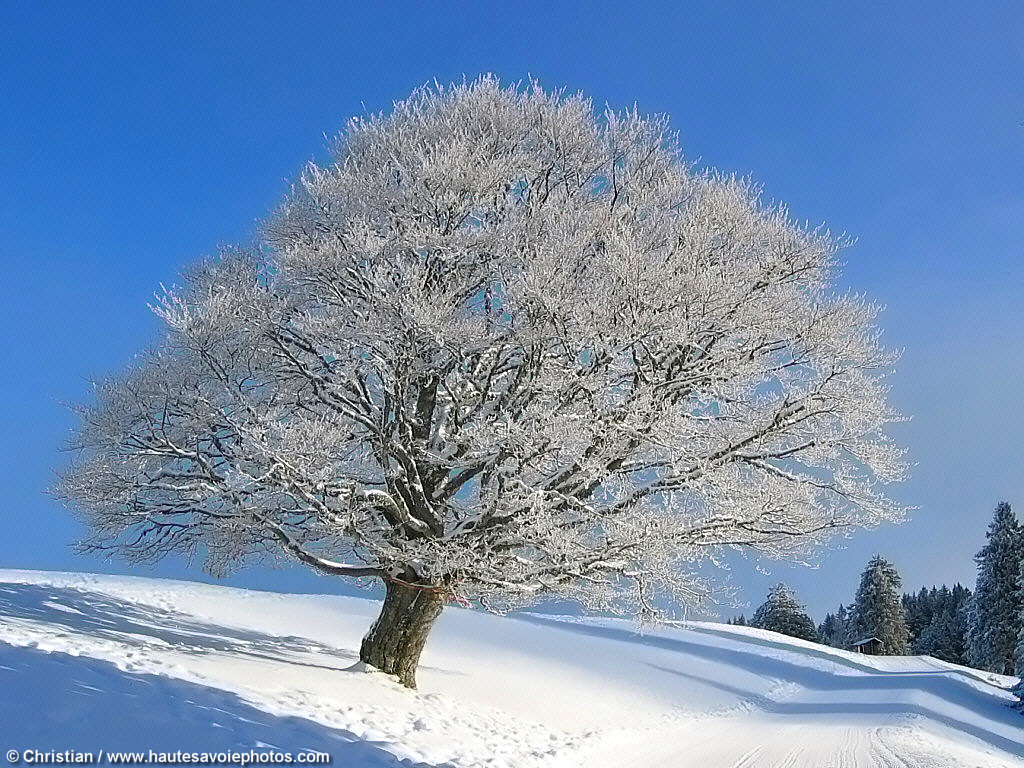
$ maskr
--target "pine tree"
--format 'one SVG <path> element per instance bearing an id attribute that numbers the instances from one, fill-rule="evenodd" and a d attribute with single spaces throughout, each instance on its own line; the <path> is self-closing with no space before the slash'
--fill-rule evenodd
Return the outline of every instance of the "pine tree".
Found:
<path id="1" fill-rule="evenodd" d="M 1018 641 L 1016 649 L 1016 674 L 1023 679 L 1016 689 L 1021 698 L 1021 704 L 1024 708 L 1024 552 L 1022 552 L 1019 568 L 1019 589 L 1018 596 L 1020 607 L 1019 620 Z"/>
<path id="2" fill-rule="evenodd" d="M 908 627 L 910 647 L 912 647 L 925 629 L 932 621 L 934 610 L 933 597 L 934 587 L 931 594 L 927 588 L 923 587 L 917 594 L 905 594 L 902 599 Z"/>
<path id="3" fill-rule="evenodd" d="M 1016 650 L 1016 672 L 1021 678 L 1017 684 L 1010 691 L 1017 696 L 1018 700 L 1016 706 L 1024 714 L 1024 555 L 1022 555 L 1019 571 L 1020 587 L 1019 593 L 1021 604 L 1021 609 L 1020 618 L 1021 626 L 1018 635 L 1018 644 Z"/>
<path id="4" fill-rule="evenodd" d="M 840 604 L 836 613 L 828 613 L 818 629 L 820 641 L 832 647 L 844 649 L 848 648 L 852 640 L 851 636 L 849 611 L 845 605 Z"/>
<path id="5" fill-rule="evenodd" d="M 1024 552 L 1024 532 L 1007 502 L 999 502 L 987 532 L 987 542 L 975 557 L 978 568 L 977 585 L 968 614 L 968 655 L 973 666 L 1000 674 L 1012 674 L 1015 668 L 1014 657 L 1022 622 L 1021 563 Z"/>
<path id="6" fill-rule="evenodd" d="M 835 627 L 836 619 L 835 615 L 828 612 L 822 622 L 818 625 L 817 630 L 820 642 L 831 646 L 829 639 L 835 631 Z"/>
<path id="7" fill-rule="evenodd" d="M 1024 553 L 1022 553 L 1019 575 L 1020 579 L 1020 590 L 1018 594 L 1020 598 L 1021 604 L 1020 620 L 1021 626 L 1020 630 L 1017 634 L 1017 673 L 1020 677 L 1019 681 L 1011 690 L 1017 697 L 1017 708 L 1024 714 Z"/>
<path id="8" fill-rule="evenodd" d="M 881 653 L 888 655 L 906 655 L 908 651 L 908 630 L 900 593 L 902 583 L 894 565 L 877 554 L 868 564 L 864 571 L 857 591 L 852 623 L 854 632 L 859 638 L 877 637 L 881 644 Z"/>
<path id="9" fill-rule="evenodd" d="M 964 624 L 962 616 L 947 608 L 940 614 L 935 615 L 927 627 L 923 630 L 914 647 L 914 653 L 926 655 L 953 663 L 964 663 Z"/>
<path id="10" fill-rule="evenodd" d="M 955 632 L 954 644 L 951 650 L 952 657 L 945 660 L 960 664 L 968 665 L 967 650 L 967 636 L 968 630 L 967 613 L 971 598 L 971 591 L 957 584 L 951 592 L 950 608 L 952 615 L 952 626 Z"/>
<path id="11" fill-rule="evenodd" d="M 783 583 L 779 583 L 769 590 L 766 602 L 758 608 L 751 622 L 751 626 L 776 632 L 798 638 L 817 642 L 819 638 L 813 622 L 807 613 L 805 608 L 797 599 L 793 590 Z"/>
<path id="12" fill-rule="evenodd" d="M 972 593 L 957 583 L 952 590 L 946 586 L 925 588 L 914 594 L 905 594 L 902 601 L 906 615 L 910 639 L 909 644 L 912 654 L 928 655 L 954 663 L 963 664 L 967 663 L 965 652 L 966 644 L 966 609 Z"/>
<path id="13" fill-rule="evenodd" d="M 835 637 L 836 647 L 847 649 L 853 641 L 852 610 L 852 606 L 848 606 L 840 604 L 837 614 L 837 632 Z"/>

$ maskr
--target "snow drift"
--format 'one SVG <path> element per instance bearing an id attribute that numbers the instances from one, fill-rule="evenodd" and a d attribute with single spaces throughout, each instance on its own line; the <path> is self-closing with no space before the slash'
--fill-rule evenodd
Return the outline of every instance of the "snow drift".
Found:
<path id="1" fill-rule="evenodd" d="M 378 610 L 376 601 L 345 597 L 275 594 L 153 579 L 0 570 L 0 745 L 5 749 L 145 750 L 308 749 L 332 753 L 335 765 L 364 766 L 656 766 L 1024 766 L 1024 717 L 1010 708 L 1009 679 L 922 657 L 865 657 L 758 630 L 700 622 L 639 634 L 629 622 L 530 615 L 503 618 L 457 609 L 445 611 L 423 657 L 417 693 L 356 664 L 359 640 Z"/>

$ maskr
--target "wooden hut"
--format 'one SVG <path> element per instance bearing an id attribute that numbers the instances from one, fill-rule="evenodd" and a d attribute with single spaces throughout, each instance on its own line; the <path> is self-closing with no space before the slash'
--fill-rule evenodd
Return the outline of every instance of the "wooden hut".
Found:
<path id="1" fill-rule="evenodd" d="M 851 645 L 850 650 L 869 655 L 881 655 L 882 651 L 882 642 L 877 638 L 873 637 L 869 637 L 858 640 Z"/>

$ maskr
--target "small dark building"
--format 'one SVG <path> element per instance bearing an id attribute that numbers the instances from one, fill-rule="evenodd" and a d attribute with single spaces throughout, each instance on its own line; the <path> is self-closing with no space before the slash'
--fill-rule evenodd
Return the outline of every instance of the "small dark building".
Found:
<path id="1" fill-rule="evenodd" d="M 850 646 L 850 650 L 869 655 L 881 655 L 882 651 L 882 643 L 878 638 L 870 637 L 856 641 Z"/>

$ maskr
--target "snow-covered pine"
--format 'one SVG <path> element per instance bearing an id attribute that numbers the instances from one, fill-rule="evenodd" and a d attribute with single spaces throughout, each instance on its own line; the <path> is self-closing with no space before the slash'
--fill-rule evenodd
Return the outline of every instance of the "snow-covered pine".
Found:
<path id="1" fill-rule="evenodd" d="M 769 589 L 766 601 L 756 611 L 750 624 L 751 626 L 814 642 L 819 641 L 819 636 L 812 619 L 807 614 L 805 606 L 800 603 L 792 589 L 782 582 Z"/>
<path id="2" fill-rule="evenodd" d="M 1007 502 L 999 502 L 987 531 L 987 542 L 975 557 L 978 568 L 976 587 L 968 612 L 968 653 L 972 666 L 1001 674 L 1013 674 L 1015 667 L 1015 653 L 1022 621 L 1021 561 L 1024 556 L 1024 531 Z"/>
<path id="3" fill-rule="evenodd" d="M 284 556 L 331 575 L 384 578 L 389 592 L 363 658 L 410 681 L 425 632 L 447 597 L 501 611 L 553 595 L 606 611 L 650 613 L 656 596 L 679 603 L 699 600 L 711 586 L 697 575 L 726 546 L 784 559 L 836 532 L 901 518 L 903 511 L 879 487 L 904 476 L 903 453 L 883 433 L 897 417 L 887 403 L 883 377 L 895 358 L 880 347 L 872 303 L 833 290 L 837 239 L 791 221 L 784 207 L 765 205 L 751 182 L 712 172 L 696 172 L 682 157 L 665 118 L 594 110 L 587 99 L 485 78 L 458 86 L 422 88 L 387 114 L 352 120 L 333 146 L 334 162 L 308 166 L 254 246 L 233 248 L 196 266 L 155 305 L 165 334 L 126 374 L 99 383 L 71 443 L 82 451 L 57 490 L 81 511 L 93 534 L 87 546 L 142 562 L 175 551 L 206 557 L 206 569 L 221 574 L 257 556 Z"/>
<path id="4" fill-rule="evenodd" d="M 901 599 L 901 579 L 894 565 L 878 554 L 871 559 L 863 572 L 856 595 L 851 622 L 856 641 L 860 639 L 877 638 L 881 644 L 881 653 L 888 655 L 906 655 L 908 651 L 908 630 Z"/>
<path id="5" fill-rule="evenodd" d="M 839 649 L 848 649 L 855 638 L 853 638 L 849 612 L 845 605 L 840 604 L 835 614 L 829 612 L 817 630 L 820 642 Z"/>
<path id="6" fill-rule="evenodd" d="M 1017 692 L 1021 699 L 1021 704 L 1024 708 L 1024 546 L 1022 546 L 1021 558 L 1019 569 L 1019 586 L 1018 597 L 1020 609 L 1019 615 L 1018 632 L 1015 661 L 1015 673 L 1022 678 L 1022 683 L 1017 687 Z"/>
<path id="7" fill-rule="evenodd" d="M 836 630 L 836 616 L 832 613 L 826 613 L 824 619 L 817 627 L 817 631 L 820 641 L 824 644 L 832 646 L 832 639 Z"/>
<path id="8" fill-rule="evenodd" d="M 934 607 L 933 595 L 926 587 L 922 587 L 917 594 L 903 594 L 902 601 L 908 627 L 909 641 L 912 646 L 921 633 L 931 622 L 934 612 Z"/>
<path id="9" fill-rule="evenodd" d="M 957 583 L 952 590 L 944 585 L 940 588 L 922 588 L 917 594 L 904 594 L 903 605 L 907 619 L 911 653 L 927 655 L 957 664 L 966 664 L 967 611 L 972 592 Z"/>
<path id="10" fill-rule="evenodd" d="M 963 636 L 960 630 L 955 614 L 947 609 L 936 615 L 922 633 L 913 647 L 913 651 L 917 654 L 930 656 L 955 663 L 962 657 L 963 649 Z"/>

